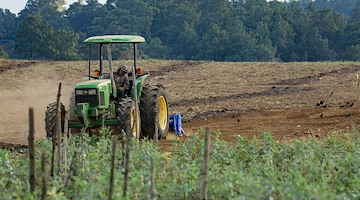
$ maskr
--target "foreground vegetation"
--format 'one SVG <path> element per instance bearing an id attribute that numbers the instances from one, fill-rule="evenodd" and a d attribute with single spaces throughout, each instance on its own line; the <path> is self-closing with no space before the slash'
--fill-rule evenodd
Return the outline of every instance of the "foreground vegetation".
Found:
<path id="1" fill-rule="evenodd" d="M 213 138 L 210 157 L 208 180 L 208 199 L 360 199 L 360 136 L 355 133 L 344 139 L 336 136 L 324 138 L 320 140 L 311 140 L 304 142 L 296 141 L 292 144 L 281 144 L 273 140 L 270 134 L 264 133 L 263 138 L 250 140 L 240 137 L 234 145 L 218 140 L 219 133 Z M 155 190 L 157 199 L 199 199 L 200 187 L 200 169 L 202 161 L 203 134 L 201 130 L 199 134 L 195 134 L 184 142 L 175 139 L 173 152 L 160 153 L 152 142 L 143 142 L 139 145 L 132 141 L 128 199 L 150 199 L 150 156 L 154 157 L 155 171 Z M 72 170 L 74 174 L 66 188 L 63 187 L 64 183 L 61 178 L 55 176 L 53 180 L 47 175 L 48 199 L 108 199 L 111 153 L 111 142 L 110 138 L 82 137 L 76 136 L 69 139 L 69 158 L 77 151 L 79 156 Z M 47 155 L 47 163 L 50 163 L 51 142 L 43 138 L 36 143 L 37 188 L 33 195 L 29 192 L 28 175 L 28 156 L 14 151 L 0 149 L 0 187 L 2 199 L 39 199 L 41 194 L 40 161 L 40 149 L 46 149 Z M 121 148 L 117 148 L 115 166 L 114 199 L 121 199 L 123 183 L 123 160 Z M 83 150 L 79 149 L 82 143 Z M 49 164 L 46 171 L 49 172 Z"/>

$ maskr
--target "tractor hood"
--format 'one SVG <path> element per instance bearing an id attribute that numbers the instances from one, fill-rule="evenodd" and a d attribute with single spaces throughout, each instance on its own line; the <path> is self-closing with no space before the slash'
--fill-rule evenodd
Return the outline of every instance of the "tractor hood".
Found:
<path id="1" fill-rule="evenodd" d="M 108 87 L 108 88 L 112 88 L 110 87 L 111 83 L 111 81 L 110 79 L 106 79 L 98 80 L 100 79 L 96 79 L 94 80 L 87 80 L 80 82 L 77 85 L 76 83 L 75 89 L 80 89 L 93 88 L 104 89 Z"/>
<path id="2" fill-rule="evenodd" d="M 112 91 L 111 84 L 111 80 L 109 79 L 93 79 L 89 80 L 85 80 L 79 83 L 75 86 L 75 105 L 80 106 L 78 109 L 82 107 L 83 108 L 87 106 L 85 105 L 79 105 L 80 102 L 81 104 L 85 103 L 89 104 L 89 110 L 93 110 L 95 113 L 90 114 L 92 117 L 92 115 L 97 116 L 99 115 L 99 110 L 97 109 L 104 109 L 109 107 L 110 97 Z"/>

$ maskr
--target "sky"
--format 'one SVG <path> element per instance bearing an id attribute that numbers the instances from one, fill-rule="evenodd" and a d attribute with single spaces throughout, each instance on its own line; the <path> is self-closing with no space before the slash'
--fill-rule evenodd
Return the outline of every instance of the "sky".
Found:
<path id="1" fill-rule="evenodd" d="M 8 9 L 13 13 L 18 14 L 23 8 L 24 10 L 27 0 L 0 0 L 0 8 L 7 9 Z M 78 1 L 76 0 L 67 0 L 65 1 L 69 4 L 71 4 Z M 98 0 L 99 3 L 106 3 L 106 0 Z"/>

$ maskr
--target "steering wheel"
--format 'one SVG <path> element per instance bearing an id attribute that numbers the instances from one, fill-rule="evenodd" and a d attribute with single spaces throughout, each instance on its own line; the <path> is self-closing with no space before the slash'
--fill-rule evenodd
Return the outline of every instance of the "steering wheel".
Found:
<path id="1" fill-rule="evenodd" d="M 88 76 L 89 78 L 98 79 L 99 79 L 99 77 L 91 76 L 92 75 Z"/>
<path id="2" fill-rule="evenodd" d="M 110 78 L 110 74 L 108 73 L 103 73 L 100 75 L 100 79 L 109 79 Z"/>

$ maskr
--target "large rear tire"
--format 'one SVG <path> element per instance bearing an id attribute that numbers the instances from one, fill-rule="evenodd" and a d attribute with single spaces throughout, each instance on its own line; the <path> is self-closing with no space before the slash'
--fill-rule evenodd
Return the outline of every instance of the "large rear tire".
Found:
<path id="1" fill-rule="evenodd" d="M 52 103 L 50 103 L 47 107 L 47 109 L 45 113 L 45 126 L 46 134 L 47 138 L 51 138 L 55 133 L 56 129 L 55 124 L 56 126 L 56 102 Z M 64 126 L 63 122 L 64 122 L 66 110 L 65 112 L 65 107 L 62 103 L 60 106 L 61 112 L 61 123 L 62 121 L 61 128 L 61 132 L 64 132 Z"/>
<path id="2" fill-rule="evenodd" d="M 117 115 L 118 125 L 118 127 L 121 134 L 122 130 L 127 134 L 127 136 L 137 138 L 140 134 L 140 127 L 141 121 L 140 117 L 138 113 L 136 113 L 135 105 L 134 101 L 130 98 L 123 98 L 119 103 L 118 111 Z M 138 130 L 136 127 L 136 121 L 138 125 Z"/>
<path id="3" fill-rule="evenodd" d="M 159 84 L 155 85 L 145 85 L 143 88 L 140 99 L 140 114 L 142 123 L 141 126 L 141 132 L 143 137 L 153 138 L 157 130 L 158 132 L 158 139 L 165 139 L 168 133 L 169 123 L 168 104 L 167 99 L 167 95 L 163 86 Z"/>

